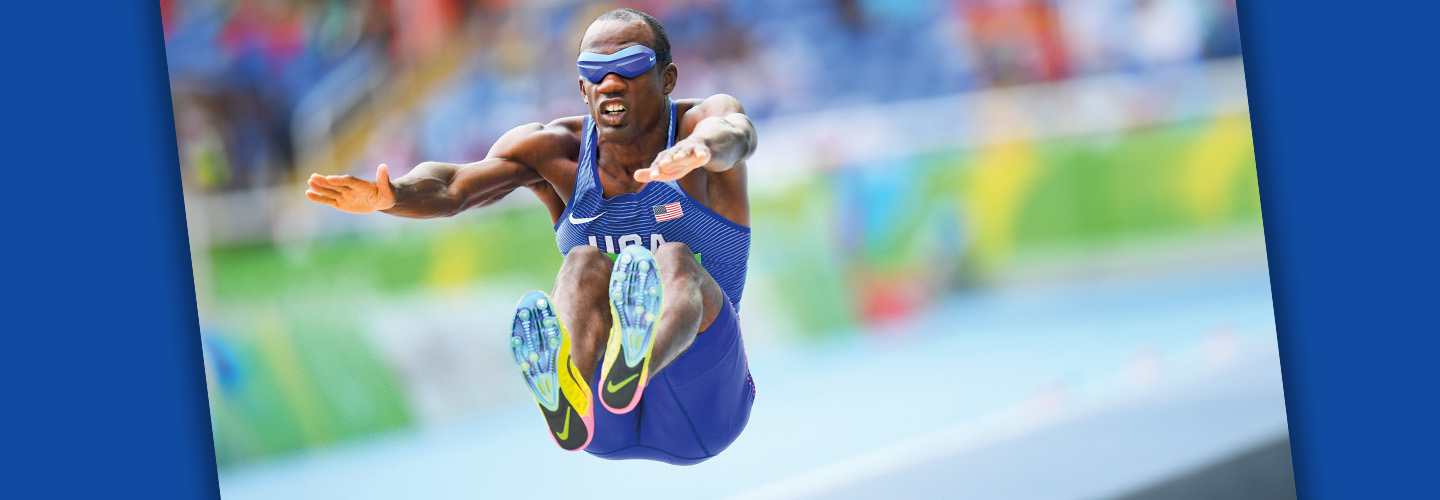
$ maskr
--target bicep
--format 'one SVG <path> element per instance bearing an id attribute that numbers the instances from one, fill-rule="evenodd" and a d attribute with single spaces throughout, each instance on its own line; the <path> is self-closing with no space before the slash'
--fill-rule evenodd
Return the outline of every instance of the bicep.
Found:
<path id="1" fill-rule="evenodd" d="M 516 189 L 542 180 L 539 174 L 530 166 L 504 158 L 488 158 L 481 161 L 461 166 L 456 172 L 449 188 L 452 196 L 461 201 L 464 208 L 487 204 L 498 200 Z"/>
<path id="2" fill-rule="evenodd" d="M 545 154 L 553 149 L 547 146 L 550 136 L 541 124 L 533 123 L 514 128 L 497 140 L 484 160 L 462 166 L 456 173 L 451 186 L 451 194 L 460 199 L 466 208 L 491 203 L 503 197 L 516 189 L 545 181 L 536 166 L 545 161 Z"/>

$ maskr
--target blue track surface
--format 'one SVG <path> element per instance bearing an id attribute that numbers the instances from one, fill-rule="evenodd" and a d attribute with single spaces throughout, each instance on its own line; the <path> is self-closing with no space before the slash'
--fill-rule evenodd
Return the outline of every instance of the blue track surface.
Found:
<path id="1" fill-rule="evenodd" d="M 749 428 L 728 451 L 701 466 L 685 468 L 645 462 L 611 462 L 557 450 L 526 403 L 460 424 L 407 433 L 226 471 L 220 479 L 225 498 L 498 498 L 531 494 L 523 485 L 543 484 L 559 471 L 573 484 L 593 485 L 586 498 L 647 498 L 682 494 L 686 498 L 828 498 L 843 494 L 859 499 L 898 494 L 905 497 L 1090 498 L 1114 496 L 1187 471 L 1287 433 L 1268 279 L 1262 263 L 1216 271 L 949 297 L 929 315 L 901 328 L 906 335 L 870 336 L 803 349 L 750 349 L 759 394 Z M 602 487 L 620 475 L 646 475 L 638 491 Z M 528 403 L 522 387 L 516 387 L 517 402 Z"/>

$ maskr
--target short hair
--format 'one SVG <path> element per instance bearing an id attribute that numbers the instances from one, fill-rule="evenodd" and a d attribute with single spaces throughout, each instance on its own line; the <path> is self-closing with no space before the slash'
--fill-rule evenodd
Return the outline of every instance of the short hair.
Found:
<path id="1" fill-rule="evenodd" d="M 591 24 L 607 20 L 634 21 L 642 21 L 648 25 L 652 32 L 655 46 L 649 47 L 657 53 L 657 67 L 663 68 L 672 62 L 670 41 L 664 28 L 658 20 L 649 14 L 630 8 L 617 8 L 606 12 L 597 17 Z"/>

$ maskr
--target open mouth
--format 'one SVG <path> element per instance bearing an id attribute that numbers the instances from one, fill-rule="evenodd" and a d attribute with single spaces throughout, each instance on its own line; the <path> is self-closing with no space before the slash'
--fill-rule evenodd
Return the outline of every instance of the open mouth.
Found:
<path id="1" fill-rule="evenodd" d="M 615 125 L 619 123 L 626 113 L 627 109 L 624 104 L 616 103 L 603 104 L 600 115 L 608 124 Z"/>

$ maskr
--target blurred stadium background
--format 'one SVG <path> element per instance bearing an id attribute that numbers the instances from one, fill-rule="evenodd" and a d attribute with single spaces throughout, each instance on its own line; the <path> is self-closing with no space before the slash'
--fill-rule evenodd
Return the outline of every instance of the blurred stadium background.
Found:
<path id="1" fill-rule="evenodd" d="M 217 462 L 225 498 L 469 498 L 519 494 L 562 466 L 578 484 L 597 484 L 621 474 L 649 474 L 638 497 L 731 498 L 891 497 L 1058 498 L 1294 497 L 1237 20 L 1233 0 L 868 0 L 601 2 L 566 0 L 281 1 L 161 0 Z M 472 162 L 513 125 L 584 113 L 573 67 L 580 35 L 592 17 L 617 5 L 647 10 L 666 24 L 680 76 L 676 97 L 732 93 L 744 103 L 760 134 L 751 185 L 754 238 L 743 325 L 759 395 L 749 430 L 728 452 L 696 468 L 605 461 L 560 451 L 549 441 L 504 347 L 509 310 L 524 291 L 550 288 L 560 261 L 545 210 L 523 191 L 490 208 L 432 222 L 345 214 L 305 200 L 303 180 L 312 172 L 370 177 L 382 161 L 398 176 L 422 160 Z"/>

